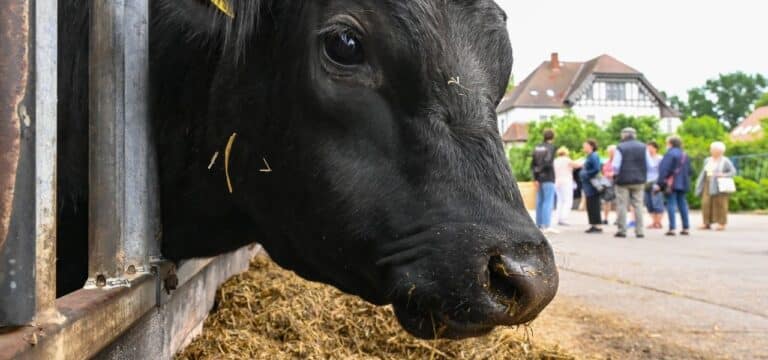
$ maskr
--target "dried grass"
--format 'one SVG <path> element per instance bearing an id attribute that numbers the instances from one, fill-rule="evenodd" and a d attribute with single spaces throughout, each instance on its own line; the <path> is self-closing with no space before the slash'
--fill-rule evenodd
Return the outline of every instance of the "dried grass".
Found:
<path id="1" fill-rule="evenodd" d="M 344 294 L 329 286 L 304 280 L 292 273 L 280 268 L 265 257 L 257 257 L 251 262 L 250 270 L 229 280 L 218 291 L 216 308 L 205 322 L 203 334 L 197 338 L 181 353 L 177 355 L 177 359 L 414 359 L 573 359 L 556 348 L 543 348 L 532 345 L 527 329 L 501 328 L 484 337 L 459 341 L 440 340 L 430 341 L 416 339 L 404 332 L 397 323 L 391 307 L 376 307 L 354 296 Z"/>

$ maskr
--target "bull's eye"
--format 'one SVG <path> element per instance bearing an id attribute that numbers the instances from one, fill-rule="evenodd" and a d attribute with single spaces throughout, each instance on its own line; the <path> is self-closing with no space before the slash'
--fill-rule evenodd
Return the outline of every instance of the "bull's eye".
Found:
<path id="1" fill-rule="evenodd" d="M 364 55 L 362 45 L 357 36 L 350 32 L 341 32 L 328 34 L 325 39 L 325 52 L 328 58 L 334 62 L 341 65 L 348 66 L 357 65 L 363 63 L 364 59 Z"/>

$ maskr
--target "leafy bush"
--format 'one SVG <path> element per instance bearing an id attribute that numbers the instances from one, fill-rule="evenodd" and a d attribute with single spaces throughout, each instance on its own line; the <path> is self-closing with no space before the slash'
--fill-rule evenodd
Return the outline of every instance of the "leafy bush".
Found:
<path id="1" fill-rule="evenodd" d="M 768 179 L 762 179 L 759 183 L 755 181 L 747 179 L 738 176 L 734 178 L 738 192 L 730 195 L 730 202 L 729 206 L 731 211 L 747 211 L 768 209 Z"/>
<path id="2" fill-rule="evenodd" d="M 509 149 L 508 156 L 510 167 L 517 181 L 532 181 L 531 162 L 531 149 L 525 145 L 525 147 L 513 148 Z"/>

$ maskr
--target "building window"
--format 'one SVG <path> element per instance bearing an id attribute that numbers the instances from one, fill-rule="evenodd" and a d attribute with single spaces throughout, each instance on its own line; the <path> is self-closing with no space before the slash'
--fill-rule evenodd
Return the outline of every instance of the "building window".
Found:
<path id="1" fill-rule="evenodd" d="M 626 100 L 626 84 L 622 82 L 606 82 L 606 100 L 614 100 L 621 101 Z"/>
<path id="2" fill-rule="evenodd" d="M 539 119 L 541 120 L 539 121 L 546 121 L 550 118 L 546 115 L 540 115 Z"/>
<path id="3" fill-rule="evenodd" d="M 592 100 L 593 98 L 593 85 L 589 85 L 586 90 L 584 94 L 584 99 L 588 100 Z"/>

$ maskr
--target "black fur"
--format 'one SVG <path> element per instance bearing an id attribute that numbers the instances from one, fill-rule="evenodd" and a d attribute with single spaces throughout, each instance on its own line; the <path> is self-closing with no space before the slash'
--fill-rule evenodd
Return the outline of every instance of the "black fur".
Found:
<path id="1" fill-rule="evenodd" d="M 163 256 L 174 259 L 216 255 L 255 241 L 262 243 L 276 262 L 308 279 L 325 282 L 378 304 L 393 303 L 402 325 L 417 337 L 465 337 L 485 333 L 496 325 L 521 323 L 532 319 L 553 298 L 558 281 L 551 248 L 528 216 L 507 164 L 496 128 L 495 110 L 509 77 L 512 57 L 502 12 L 491 0 L 368 0 L 268 1 L 230 0 L 237 14 L 232 20 L 202 0 L 152 1 L 151 54 L 152 122 L 160 166 Z M 60 246 L 60 262 L 81 264 L 88 253 L 83 249 L 87 198 L 87 151 L 83 150 L 87 133 L 86 76 L 83 63 L 88 57 L 84 9 L 64 5 L 63 44 L 62 76 L 72 76 L 75 92 L 64 91 L 60 112 L 65 122 L 61 135 L 61 171 L 60 192 L 66 194 L 60 213 L 59 239 L 74 246 Z M 352 27 L 360 36 L 367 63 L 350 69 L 337 66 L 323 55 L 323 34 L 339 27 Z M 222 157 L 210 171 L 207 165 L 216 150 L 222 155 L 229 136 L 237 131 L 230 167 L 234 194 L 227 192 Z M 499 263 L 514 273 L 527 267 L 532 273 L 498 275 Z M 65 277 L 81 281 L 84 274 L 67 272 Z"/>

